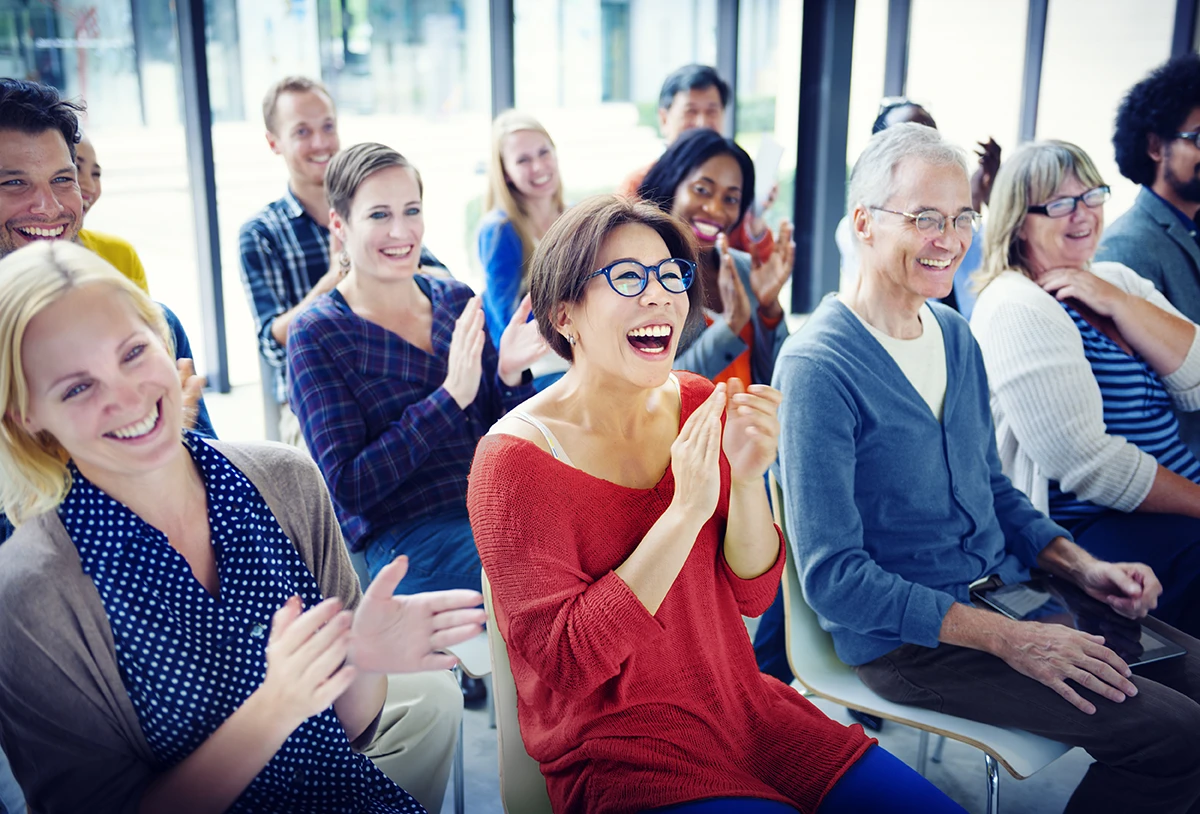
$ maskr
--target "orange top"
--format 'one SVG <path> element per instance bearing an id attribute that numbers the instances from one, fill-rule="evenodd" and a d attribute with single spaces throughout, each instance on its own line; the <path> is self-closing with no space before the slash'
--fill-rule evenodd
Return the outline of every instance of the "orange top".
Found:
<path id="1" fill-rule="evenodd" d="M 746 349 L 741 353 L 723 370 L 712 379 L 714 384 L 724 382 L 735 377 L 741 380 L 747 386 L 753 382 L 751 356 L 754 343 L 754 325 L 753 320 L 749 320 L 738 335 L 747 345 Z M 777 327 L 782 317 L 770 318 L 763 316 L 760 311 L 759 317 L 765 328 L 772 330 Z M 712 325 L 714 320 L 709 315 L 705 314 L 706 327 Z"/>

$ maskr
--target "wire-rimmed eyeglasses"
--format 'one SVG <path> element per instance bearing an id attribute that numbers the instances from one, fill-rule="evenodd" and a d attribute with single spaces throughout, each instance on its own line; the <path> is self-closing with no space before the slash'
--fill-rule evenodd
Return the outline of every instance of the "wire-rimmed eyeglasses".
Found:
<path id="1" fill-rule="evenodd" d="M 874 206 L 871 209 L 905 217 L 923 234 L 944 234 L 947 223 L 953 222 L 955 230 L 961 234 L 969 234 L 980 225 L 982 215 L 974 210 L 965 210 L 952 218 L 948 218 L 937 210 L 930 209 L 915 213 L 902 212 Z"/>
<path id="2" fill-rule="evenodd" d="M 630 259 L 619 260 L 588 275 L 587 280 L 601 275 L 605 276 L 611 288 L 620 295 L 626 297 L 634 297 L 640 295 L 645 289 L 652 272 L 662 287 L 670 293 L 685 293 L 695 280 L 696 265 L 688 260 L 677 258 L 668 258 L 653 266 L 646 266 L 637 261 Z"/>

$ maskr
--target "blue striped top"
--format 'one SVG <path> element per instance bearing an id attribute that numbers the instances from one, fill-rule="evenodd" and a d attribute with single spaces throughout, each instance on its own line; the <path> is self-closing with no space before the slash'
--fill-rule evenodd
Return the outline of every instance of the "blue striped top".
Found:
<path id="1" fill-rule="evenodd" d="M 1106 335 L 1088 322 L 1072 307 L 1063 302 L 1062 307 L 1072 319 L 1081 335 L 1085 354 L 1101 392 L 1104 419 L 1108 434 L 1123 437 L 1154 457 L 1163 467 L 1200 484 L 1200 463 L 1181 440 L 1179 424 L 1174 414 L 1172 401 L 1162 379 L 1139 354 L 1130 355 Z M 1067 521 L 1089 517 L 1110 510 L 1104 506 L 1079 499 L 1072 493 L 1062 491 L 1056 481 L 1049 481 L 1049 514 L 1056 521 Z"/>

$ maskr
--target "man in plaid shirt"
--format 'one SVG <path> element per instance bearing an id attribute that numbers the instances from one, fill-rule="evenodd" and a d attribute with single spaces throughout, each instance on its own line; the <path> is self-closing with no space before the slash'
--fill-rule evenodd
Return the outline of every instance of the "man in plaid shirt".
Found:
<path id="1" fill-rule="evenodd" d="M 288 405 L 285 371 L 287 332 L 292 319 L 337 284 L 348 268 L 348 256 L 343 263 L 341 247 L 328 229 L 329 212 L 324 183 L 325 167 L 340 147 L 334 101 L 322 84 L 306 77 L 291 76 L 274 83 L 263 100 L 263 114 L 267 141 L 273 152 L 284 157 L 290 181 L 283 197 L 271 203 L 245 223 L 238 234 L 242 277 L 256 324 L 260 353 L 275 371 L 275 396 L 281 407 L 279 427 L 282 441 L 305 448 L 298 422 Z M 433 255 L 422 249 L 421 266 L 442 266 Z"/>

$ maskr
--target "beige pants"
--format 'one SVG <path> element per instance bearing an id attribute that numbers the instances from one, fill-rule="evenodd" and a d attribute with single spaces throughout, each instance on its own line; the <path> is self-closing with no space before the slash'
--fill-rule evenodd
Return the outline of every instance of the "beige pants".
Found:
<path id="1" fill-rule="evenodd" d="M 376 737 L 364 752 L 385 774 L 414 797 L 432 814 L 441 812 L 463 712 L 462 691 L 449 670 L 411 674 L 388 675 L 388 690 Z"/>
<path id="2" fill-rule="evenodd" d="M 299 420 L 291 409 L 288 403 L 280 405 L 279 428 L 280 441 L 304 451 L 308 452 Z"/>

